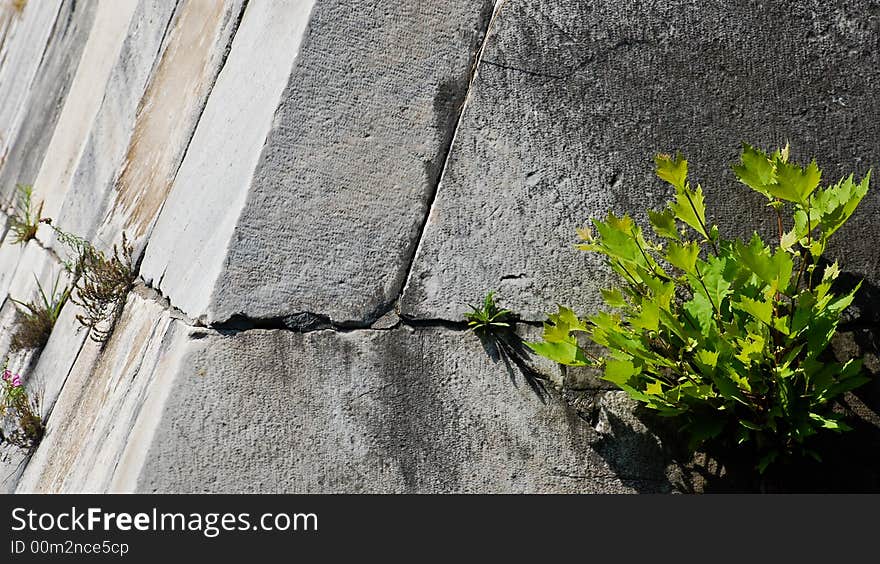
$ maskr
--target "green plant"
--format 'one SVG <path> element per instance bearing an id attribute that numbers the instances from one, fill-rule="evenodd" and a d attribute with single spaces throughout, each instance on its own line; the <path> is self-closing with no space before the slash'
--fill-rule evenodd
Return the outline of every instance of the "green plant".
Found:
<path id="1" fill-rule="evenodd" d="M 0 418 L 2 422 L 0 426 L 0 446 L 13 446 L 31 453 L 42 439 L 45 430 L 43 420 L 40 414 L 40 403 L 38 398 L 30 396 L 25 388 L 20 375 L 14 374 L 4 366 L 0 388 Z"/>
<path id="2" fill-rule="evenodd" d="M 718 227 L 707 222 L 702 187 L 693 188 L 687 179 L 688 165 L 682 156 L 658 155 L 655 160 L 657 175 L 672 186 L 675 194 L 665 209 L 647 212 L 656 240 L 646 236 L 632 218 L 609 213 L 605 221 L 592 220 L 596 233 L 590 228 L 579 230 L 581 250 L 603 254 L 622 284 L 601 292 L 609 309 L 583 320 L 564 306 L 545 323 L 543 342 L 529 343 L 534 352 L 566 365 L 602 365 L 605 377 L 649 409 L 680 424 L 692 448 L 710 446 L 751 452 L 759 472 L 781 457 L 819 454 L 809 447 L 809 438 L 824 431 L 840 432 L 849 429 L 832 407 L 836 397 L 865 383 L 860 360 L 835 361 L 826 353 L 843 311 L 851 304 L 857 289 L 840 294 L 831 289 L 840 271 L 837 262 L 823 269 L 818 265 L 830 237 L 848 220 L 868 190 L 870 173 L 858 184 L 852 176 L 820 189 L 821 173 L 815 161 L 803 167 L 789 161 L 789 147 L 768 154 L 744 144 L 741 160 L 733 169 L 740 182 L 767 197 L 779 234 L 770 246 L 756 233 L 747 241 L 722 239 Z M 592 359 L 578 343 L 579 333 L 608 349 L 608 359 Z M 786 231 L 783 213 L 792 218 Z"/>
<path id="3" fill-rule="evenodd" d="M 10 347 L 10 352 L 29 349 L 41 349 L 49 339 L 52 330 L 70 294 L 70 288 L 66 286 L 59 290 L 60 274 L 56 279 L 48 296 L 37 278 L 38 301 L 24 302 L 11 298 L 20 308 L 17 312 L 16 317 L 15 330 L 11 338 Z"/>
<path id="4" fill-rule="evenodd" d="M 496 304 L 494 299 L 495 291 L 489 291 L 484 299 L 482 307 L 477 307 L 469 304 L 472 311 L 465 314 L 465 318 L 468 323 L 468 326 L 472 331 L 485 333 L 500 328 L 510 328 L 509 320 L 511 313 L 509 310 L 499 308 Z"/>
<path id="5" fill-rule="evenodd" d="M 22 244 L 27 242 L 35 237 L 39 226 L 41 222 L 50 223 L 51 220 L 41 218 L 42 203 L 35 208 L 32 201 L 32 187 L 24 185 L 17 185 L 17 197 L 12 216 L 9 219 L 9 226 L 14 235 L 13 244 Z"/>
<path id="6" fill-rule="evenodd" d="M 83 308 L 84 313 L 77 315 L 77 320 L 84 326 L 91 330 L 90 337 L 97 342 L 106 342 L 124 305 L 126 297 L 134 282 L 135 274 L 132 263 L 132 255 L 133 249 L 123 233 L 121 247 L 114 245 L 112 258 L 90 246 L 77 257 L 74 270 L 79 279 L 76 285 L 77 292 L 72 301 Z"/>
<path id="7" fill-rule="evenodd" d="M 479 337 L 489 355 L 494 358 L 500 358 L 504 362 L 513 381 L 515 366 L 531 389 L 543 402 L 547 395 L 546 383 L 549 379 L 531 366 L 528 361 L 528 350 L 524 347 L 524 342 L 516 333 L 513 328 L 514 316 L 510 310 L 499 308 L 495 301 L 495 291 L 489 291 L 484 299 L 482 307 L 469 306 L 472 311 L 465 314 L 469 329 Z"/>

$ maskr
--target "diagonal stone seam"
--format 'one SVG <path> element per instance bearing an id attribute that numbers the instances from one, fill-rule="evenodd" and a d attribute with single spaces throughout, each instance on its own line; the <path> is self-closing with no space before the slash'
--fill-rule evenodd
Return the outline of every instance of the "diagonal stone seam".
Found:
<path id="1" fill-rule="evenodd" d="M 380 309 L 370 321 L 371 323 L 391 312 L 399 314 L 399 300 L 404 293 L 423 242 L 428 223 L 440 190 L 440 186 L 446 173 L 449 162 L 449 158 L 457 137 L 467 105 L 472 95 L 473 88 L 488 40 L 491 35 L 492 27 L 501 8 L 507 0 L 495 0 L 491 13 L 487 19 L 479 45 L 475 51 L 465 91 L 455 119 L 455 123 L 448 143 L 442 153 L 442 165 L 436 179 L 432 184 L 425 199 L 424 212 L 417 230 L 417 234 L 406 254 L 407 258 L 406 265 L 397 281 L 398 289 L 396 299 L 385 307 Z"/>

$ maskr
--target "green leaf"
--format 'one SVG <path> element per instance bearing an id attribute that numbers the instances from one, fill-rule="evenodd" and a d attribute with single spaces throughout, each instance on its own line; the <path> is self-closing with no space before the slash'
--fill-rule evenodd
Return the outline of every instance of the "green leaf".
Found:
<path id="1" fill-rule="evenodd" d="M 682 307 L 690 316 L 693 321 L 699 328 L 702 335 L 706 336 L 710 335 L 715 327 L 714 314 L 714 309 L 703 292 L 699 292 L 694 294 L 693 298 L 689 301 L 684 303 Z"/>
<path id="2" fill-rule="evenodd" d="M 680 235 L 675 220 L 675 216 L 671 210 L 667 209 L 660 211 L 648 210 L 649 220 L 654 231 L 658 236 L 669 239 L 680 240 Z"/>
<path id="3" fill-rule="evenodd" d="M 626 307 L 627 303 L 624 298 L 623 295 L 619 289 L 602 289 L 601 292 L 603 299 L 608 306 L 618 308 Z"/>
<path id="4" fill-rule="evenodd" d="M 773 302 L 764 300 L 760 301 L 744 296 L 740 301 L 733 304 L 733 307 L 749 314 L 755 319 L 760 321 L 772 327 L 773 307 Z"/>
<path id="5" fill-rule="evenodd" d="M 700 249 L 696 242 L 692 241 L 684 244 L 680 244 L 673 242 L 669 243 L 667 250 L 666 260 L 672 265 L 688 274 L 693 274 L 695 270 L 695 265 Z"/>
<path id="6" fill-rule="evenodd" d="M 771 196 L 768 190 L 768 185 L 775 183 L 775 168 L 773 163 L 769 157 L 763 152 L 747 144 L 743 144 L 743 150 L 741 156 L 741 161 L 739 165 L 734 165 L 733 169 L 737 177 L 742 183 L 770 198 Z"/>
<path id="7" fill-rule="evenodd" d="M 702 188 L 698 185 L 697 190 L 692 190 L 687 186 L 680 188 L 676 188 L 676 192 L 674 201 L 669 203 L 669 209 L 674 213 L 676 218 L 682 221 L 691 227 L 705 238 L 709 240 L 709 235 L 705 226 L 705 206 Z"/>
<path id="8" fill-rule="evenodd" d="M 820 222 L 823 236 L 826 240 L 844 224 L 854 212 L 856 208 L 866 194 L 869 186 L 870 176 L 870 171 L 859 184 L 855 184 L 851 175 L 834 186 L 823 190 L 818 190 L 812 204 L 821 213 Z"/>
<path id="9" fill-rule="evenodd" d="M 712 351 L 701 349 L 695 355 L 695 359 L 700 366 L 700 368 L 707 372 L 713 372 L 717 366 L 719 357 L 719 353 L 716 351 Z"/>
<path id="10" fill-rule="evenodd" d="M 821 179 L 821 174 L 814 159 L 805 169 L 794 164 L 783 162 L 776 162 L 776 183 L 768 186 L 769 193 L 776 197 L 788 201 L 806 205 L 807 199 L 818 186 Z"/>
<path id="11" fill-rule="evenodd" d="M 810 413 L 809 415 L 810 419 L 819 423 L 821 427 L 839 432 L 853 430 L 836 416 L 824 417 L 815 413 Z"/>
<path id="12" fill-rule="evenodd" d="M 562 341 L 548 342 L 524 342 L 528 347 L 537 354 L 552 361 L 569 366 L 589 366 L 593 364 L 586 356 L 583 351 L 573 342 Z"/>
<path id="13" fill-rule="evenodd" d="M 641 311 L 638 316 L 632 319 L 632 326 L 637 329 L 641 329 L 649 331 L 657 331 L 659 327 L 660 315 L 660 308 L 657 303 L 650 301 L 644 301 L 641 305 Z"/>
<path id="14" fill-rule="evenodd" d="M 778 290 L 785 293 L 791 283 L 791 277 L 793 269 L 793 261 L 790 255 L 782 249 L 778 249 L 775 254 L 771 254 L 769 249 L 764 244 L 756 232 L 747 246 L 738 240 L 734 245 L 736 258 L 740 265 L 748 269 L 764 282 L 771 286 L 774 291 Z"/>
<path id="15" fill-rule="evenodd" d="M 688 169 L 687 160 L 684 159 L 681 153 L 677 153 L 675 157 L 665 154 L 659 154 L 655 155 L 656 174 L 677 189 L 683 189 L 685 185 Z"/>
<path id="16" fill-rule="evenodd" d="M 605 369 L 604 379 L 609 381 L 619 386 L 628 384 L 631 378 L 637 374 L 637 370 L 631 361 L 623 360 L 607 360 Z"/>

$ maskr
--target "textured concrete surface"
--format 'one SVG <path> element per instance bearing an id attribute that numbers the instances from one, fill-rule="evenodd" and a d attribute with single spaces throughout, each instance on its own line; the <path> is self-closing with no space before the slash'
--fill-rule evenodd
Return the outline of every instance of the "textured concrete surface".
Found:
<path id="1" fill-rule="evenodd" d="M 443 2 L 359 1 L 354 9 L 337 2 L 316 2 L 305 42 L 260 159 L 253 182 L 209 310 L 210 320 L 223 321 L 240 314 L 252 318 L 276 318 L 303 311 L 323 315 L 337 322 L 370 323 L 379 317 L 397 298 L 464 99 L 475 53 L 481 41 L 492 3 L 487 1 L 457 0 Z"/>
<path id="2" fill-rule="evenodd" d="M 574 250 L 575 230 L 593 216 L 629 212 L 647 225 L 643 209 L 660 206 L 670 194 L 653 175 L 652 156 L 657 152 L 683 151 L 690 161 L 693 180 L 703 183 L 710 215 L 729 234 L 758 230 L 770 237 L 774 226 L 761 198 L 736 182 L 730 168 L 743 141 L 767 147 L 791 141 L 795 159 L 817 158 L 830 182 L 851 171 L 862 174 L 880 162 L 875 101 L 879 93 L 880 53 L 873 47 L 880 22 L 874 2 L 828 2 L 806 8 L 801 3 L 761 3 L 742 1 L 696 5 L 691 2 L 644 2 L 636 9 L 623 1 L 584 2 L 570 1 L 505 2 L 493 27 L 402 302 L 403 313 L 418 317 L 456 319 L 489 289 L 497 289 L 522 316 L 538 321 L 560 301 L 584 312 L 597 308 L 599 291 L 610 277 L 596 258 Z M 880 211 L 880 191 L 874 190 L 832 246 L 830 254 L 856 273 L 880 279 L 880 230 L 873 219 Z"/>

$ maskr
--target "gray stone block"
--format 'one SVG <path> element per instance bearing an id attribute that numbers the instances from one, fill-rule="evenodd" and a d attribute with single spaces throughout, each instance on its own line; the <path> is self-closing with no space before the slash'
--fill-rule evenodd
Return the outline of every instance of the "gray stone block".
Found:
<path id="1" fill-rule="evenodd" d="M 742 140 L 766 147 L 792 142 L 793 159 L 816 157 L 830 183 L 853 170 L 859 176 L 880 161 L 875 114 L 880 87 L 880 53 L 874 47 L 878 22 L 869 2 L 828 2 L 807 8 L 797 3 L 758 3 L 742 1 L 698 5 L 686 1 L 640 3 L 639 9 L 618 1 L 586 2 L 570 1 L 505 2 L 492 29 L 402 301 L 402 313 L 414 317 L 458 319 L 470 303 L 494 288 L 525 319 L 540 320 L 560 302 L 584 313 L 597 309 L 600 288 L 610 283 L 609 272 L 596 257 L 574 250 L 576 228 L 610 211 L 632 214 L 647 227 L 644 209 L 661 206 L 671 194 L 653 175 L 653 154 L 682 150 L 690 161 L 693 181 L 703 183 L 711 218 L 730 236 L 758 231 L 768 239 L 775 237 L 775 221 L 759 196 L 736 182 L 729 165 L 737 160 Z M 874 219 L 880 211 L 880 190 L 874 189 L 833 243 L 828 256 L 840 259 L 844 268 L 869 277 L 876 285 L 880 272 L 880 229 Z"/>
<path id="2" fill-rule="evenodd" d="M 382 315 L 398 297 L 453 134 L 474 59 L 493 3 L 489 1 L 453 0 L 444 3 L 364 0 L 351 5 L 333 2 L 318 2 L 312 14 L 305 42 L 268 137 L 212 299 L 209 318 L 221 322 L 239 314 L 251 318 L 275 318 L 305 311 L 328 316 L 335 322 L 368 325 Z"/>
<path id="3" fill-rule="evenodd" d="M 143 278 L 191 317 L 207 319 L 214 287 L 222 271 L 234 230 L 252 185 L 254 172 L 272 126 L 276 110 L 295 63 L 300 57 L 300 48 L 312 9 L 312 3 L 306 2 L 263 1 L 248 4 L 223 67 L 211 92 L 183 161 L 175 177 L 174 184 L 149 239 L 140 271 Z"/>
<path id="4" fill-rule="evenodd" d="M 628 492 L 590 445 L 597 437 L 590 425 L 556 399 L 543 403 L 521 382 L 513 387 L 503 363 L 490 360 L 473 334 L 443 329 L 401 327 L 393 330 L 319 331 L 303 334 L 286 331 L 255 330 L 224 337 L 209 332 L 193 333 L 169 396 L 136 490 L 154 492 Z"/>

